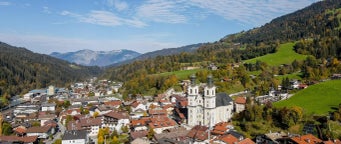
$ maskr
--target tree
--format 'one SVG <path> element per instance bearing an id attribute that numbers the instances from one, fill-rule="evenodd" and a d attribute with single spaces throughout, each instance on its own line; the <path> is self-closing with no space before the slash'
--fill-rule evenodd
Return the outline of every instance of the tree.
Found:
<path id="1" fill-rule="evenodd" d="M 7 122 L 3 122 L 2 127 L 2 131 L 3 135 L 11 135 L 12 133 L 12 129 L 11 124 L 10 124 Z"/>
<path id="2" fill-rule="evenodd" d="M 128 133 L 129 132 L 129 128 L 126 126 L 122 126 L 121 129 L 123 133 Z"/>
<path id="3" fill-rule="evenodd" d="M 70 101 L 66 100 L 67 101 L 64 101 L 63 106 L 66 110 L 70 105 L 71 107 L 71 105 Z"/>
<path id="4" fill-rule="evenodd" d="M 153 128 L 150 128 L 147 134 L 147 138 L 151 140 L 152 139 L 153 139 L 155 132 Z"/>
<path id="5" fill-rule="evenodd" d="M 58 139 L 52 144 L 62 144 L 62 139 Z"/>
<path id="6" fill-rule="evenodd" d="M 114 136 L 111 141 L 110 144 L 120 144 L 120 142 L 117 137 L 118 136 Z"/>
<path id="7" fill-rule="evenodd" d="M 93 117 L 96 118 L 99 114 L 97 111 L 93 113 Z"/>
<path id="8" fill-rule="evenodd" d="M 103 136 L 99 136 L 98 139 L 97 143 L 98 141 L 98 144 L 104 144 L 104 140 Z"/>

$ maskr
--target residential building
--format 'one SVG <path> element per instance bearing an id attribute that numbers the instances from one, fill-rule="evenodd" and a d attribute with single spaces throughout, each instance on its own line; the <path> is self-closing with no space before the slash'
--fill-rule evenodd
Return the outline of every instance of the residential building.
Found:
<path id="1" fill-rule="evenodd" d="M 88 143 L 88 136 L 86 131 L 84 130 L 76 131 L 72 130 L 74 131 L 65 131 L 65 132 L 62 138 L 62 144 L 84 144 Z"/>
<path id="2" fill-rule="evenodd" d="M 237 97 L 234 102 L 235 106 L 235 112 L 238 113 L 244 111 L 246 106 L 246 98 L 244 97 Z"/>

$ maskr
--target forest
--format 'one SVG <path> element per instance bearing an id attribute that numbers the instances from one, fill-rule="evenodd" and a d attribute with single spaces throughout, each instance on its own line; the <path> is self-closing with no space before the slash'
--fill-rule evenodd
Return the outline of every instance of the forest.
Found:
<path id="1" fill-rule="evenodd" d="M 12 96 L 26 93 L 30 90 L 38 88 L 44 88 L 50 85 L 53 85 L 63 87 L 70 83 L 85 79 L 96 75 L 100 74 L 102 70 L 98 67 L 86 67 L 73 64 L 46 55 L 34 53 L 24 48 L 20 48 L 11 46 L 7 44 L 0 42 L 0 89 L 1 101 L 0 99 L 1 106 L 8 104 L 8 99 Z"/>

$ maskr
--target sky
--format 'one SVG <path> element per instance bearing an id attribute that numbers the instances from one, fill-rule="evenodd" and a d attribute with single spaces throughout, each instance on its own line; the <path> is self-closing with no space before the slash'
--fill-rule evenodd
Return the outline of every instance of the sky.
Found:
<path id="1" fill-rule="evenodd" d="M 315 0 L 0 0 L 0 41 L 14 46 L 23 47 L 37 53 L 49 54 L 53 52 L 72 52 L 84 49 L 100 51 L 107 51 L 124 49 L 133 50 L 142 53 L 149 52 L 165 48 L 173 48 L 191 44 L 211 42 L 217 41 L 227 35 L 261 26 L 269 22 L 275 18 L 295 11 L 303 8 L 317 1 Z"/>

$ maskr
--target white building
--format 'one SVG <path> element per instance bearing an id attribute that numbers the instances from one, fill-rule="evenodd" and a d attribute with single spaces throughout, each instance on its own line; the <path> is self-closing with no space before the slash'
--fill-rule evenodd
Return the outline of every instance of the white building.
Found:
<path id="1" fill-rule="evenodd" d="M 47 94 L 49 96 L 55 95 L 55 87 L 51 85 L 48 87 Z"/>
<path id="2" fill-rule="evenodd" d="M 230 120 L 232 116 L 233 106 L 233 100 L 225 93 L 220 93 L 216 94 L 216 88 L 213 84 L 212 76 L 208 76 L 208 82 L 206 86 L 204 86 L 204 91 L 199 92 L 199 86 L 195 84 L 195 76 L 191 76 L 191 85 L 188 86 L 188 120 L 187 122 L 189 126 L 202 125 L 213 127 L 217 123 L 226 121 Z"/>
<path id="3" fill-rule="evenodd" d="M 56 104 L 54 103 L 43 103 L 41 106 L 41 111 L 55 111 Z"/>
<path id="4" fill-rule="evenodd" d="M 87 132 L 83 130 L 81 131 L 66 131 L 63 136 L 62 139 L 62 144 L 84 144 L 88 143 L 88 139 Z"/>

